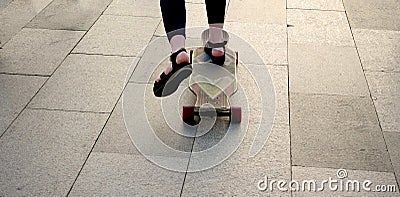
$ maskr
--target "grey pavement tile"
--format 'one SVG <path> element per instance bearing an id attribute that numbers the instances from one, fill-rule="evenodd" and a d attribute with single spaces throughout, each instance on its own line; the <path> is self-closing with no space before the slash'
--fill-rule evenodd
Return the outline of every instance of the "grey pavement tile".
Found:
<path id="1" fill-rule="evenodd" d="M 289 124 L 289 116 L 288 81 L 288 74 L 287 67 L 283 66 L 249 65 L 244 65 L 246 66 L 239 65 L 238 72 L 238 82 L 246 92 L 250 110 L 249 113 L 248 111 L 251 122 L 259 123 L 262 109 L 262 100 L 262 96 L 260 86 L 268 86 L 272 85 L 274 89 L 275 97 L 275 112 L 274 123 L 281 124 Z M 262 77 L 251 75 L 249 71 L 249 67 L 256 72 L 261 73 Z M 269 81 L 268 72 L 269 72 L 270 77 L 272 81 Z M 236 93 L 241 95 L 241 92 Z M 243 105 L 240 102 L 239 105 Z"/>
<path id="2" fill-rule="evenodd" d="M 400 73 L 369 72 L 365 73 L 367 79 L 376 109 L 381 126 L 383 131 L 400 132 L 400 125 L 399 121 L 400 115 L 400 94 L 399 90 L 400 86 Z"/>
<path id="3" fill-rule="evenodd" d="M 31 110 L 28 109 L 23 112 L 0 140 L 0 171 L 2 175 L 0 182 L 0 195 L 8 196 L 14 195 L 19 196 L 34 195 L 38 196 L 49 195 L 65 196 L 68 192 L 86 159 L 89 154 L 92 147 L 106 120 L 107 115 L 53 111 Z"/>
<path id="4" fill-rule="evenodd" d="M 343 1 L 350 24 L 352 28 L 374 29 L 383 30 L 400 30 L 400 15 L 398 14 L 400 11 L 400 2 L 396 0 L 383 0 L 379 1 L 371 0 L 360 1 L 354 0 L 343 0 Z"/>
<path id="5" fill-rule="evenodd" d="M 78 178 L 70 194 L 72 196 L 103 195 L 131 196 L 135 195 L 162 196 L 179 196 L 182 186 L 185 174 L 166 170 L 150 162 L 139 155 L 128 155 L 108 153 L 92 153 L 89 158 L 82 172 Z"/>
<path id="6" fill-rule="evenodd" d="M 237 0 L 229 3 L 229 8 L 228 6 L 226 17 L 226 21 L 231 22 L 250 23 L 254 23 L 263 25 L 268 24 L 277 24 L 286 25 L 286 1 L 278 0 L 267 1 L 261 0 L 243 0 L 239 1 Z"/>
<path id="7" fill-rule="evenodd" d="M 205 4 L 196 4 L 186 3 L 186 10 L 187 16 L 186 14 L 187 19 L 186 23 L 186 27 L 189 28 L 198 26 L 207 27 L 208 25 L 207 15 L 206 8 Z"/>
<path id="8" fill-rule="evenodd" d="M 110 118 L 107 122 L 92 152 L 116 153 L 125 154 L 135 154 L 139 155 L 139 153 L 132 142 L 125 125 L 125 120 L 123 114 L 122 103 L 118 102 L 116 107 L 112 113 Z"/>
<path id="9" fill-rule="evenodd" d="M 14 0 L 5 8 L 0 12 L 0 47 L 7 43 L 12 37 L 16 34 L 36 15 L 53 0 Z"/>
<path id="10" fill-rule="evenodd" d="M 389 157 L 373 104 L 369 97 L 315 95 L 291 93 L 290 100 L 291 141 L 292 159 L 294 165 L 313 167 L 340 168 L 391 172 L 393 171 Z"/>
<path id="11" fill-rule="evenodd" d="M 350 46 L 354 47 L 354 44 L 349 25 L 346 16 L 344 12 L 327 11 L 307 10 L 302 10 L 290 9 L 286 12 L 288 12 L 288 22 L 287 22 L 289 26 L 288 31 L 289 43 L 314 44 L 328 45 L 341 46 Z"/>
<path id="12" fill-rule="evenodd" d="M 324 45 L 289 44 L 289 71 L 290 83 L 289 87 L 291 92 L 306 93 L 329 94 L 349 95 L 360 96 L 368 96 L 369 92 L 368 88 L 356 49 L 352 47 L 340 47 Z"/>
<path id="13" fill-rule="evenodd" d="M 13 0 L 2 0 L 4 1 L 0 1 L 0 11 L 9 5 Z"/>
<path id="14" fill-rule="evenodd" d="M 287 6 L 288 8 L 301 9 L 307 9 L 326 10 L 345 11 L 344 8 L 342 0 L 288 0 L 287 2 Z"/>
<path id="15" fill-rule="evenodd" d="M 297 181 L 301 186 L 303 182 L 310 181 L 310 182 L 315 181 L 316 191 L 310 190 L 306 187 L 304 191 L 299 191 L 293 192 L 293 196 L 363 196 L 399 196 L 398 189 L 395 178 L 393 173 L 383 172 L 366 171 L 358 170 L 349 170 L 326 168 L 303 167 L 297 166 L 293 166 L 293 180 Z M 396 192 L 380 192 L 375 189 L 376 185 L 395 185 Z M 322 186 L 322 181 L 329 181 L 329 177 L 330 178 L 339 182 L 336 183 L 332 182 L 331 190 L 328 182 Z M 338 171 L 347 173 L 347 178 L 340 179 L 338 175 Z M 364 186 L 367 189 L 363 189 L 363 185 L 364 181 L 370 181 L 372 185 Z M 357 186 L 359 183 L 359 192 Z M 366 190 L 371 189 L 371 192 Z M 296 184 L 293 184 L 295 188 Z M 298 187 L 302 189 L 302 186 Z"/>
<path id="16" fill-rule="evenodd" d="M 51 75 L 77 43 L 85 32 L 74 31 L 54 30 L 34 29 L 24 28 L 4 46 L 0 55 L 0 72 L 24 74 L 28 74 Z"/>
<path id="17" fill-rule="evenodd" d="M 76 30 L 88 30 L 111 2 L 113 0 L 96 0 L 76 1 L 72 1 L 54 0 L 41 12 L 31 21 L 27 25 L 27 27 L 38 28 L 53 29 Z"/>
<path id="18" fill-rule="evenodd" d="M 69 110 L 91 111 L 96 112 L 110 112 L 116 103 L 123 89 L 125 80 L 129 67 L 136 62 L 135 58 L 91 55 L 83 55 L 75 54 L 67 57 L 58 70 L 52 76 L 28 106 L 34 108 L 60 109 Z"/>
<path id="19" fill-rule="evenodd" d="M 164 26 L 162 19 L 159 25 L 158 24 L 156 31 L 154 32 L 154 36 L 160 37 L 162 36 L 166 36 L 166 35 L 165 31 Z"/>
<path id="20" fill-rule="evenodd" d="M 280 24 L 259 24 L 248 22 L 250 23 L 227 22 L 225 26 L 228 32 L 232 32 L 230 36 L 229 46 L 234 50 L 239 51 L 239 60 L 247 64 L 287 64 L 287 30 L 286 25 Z"/>
<path id="21" fill-rule="evenodd" d="M 376 72 L 365 72 L 365 75 L 368 82 L 370 88 L 371 94 L 374 100 L 380 97 L 400 97 L 400 92 L 398 91 L 400 88 L 400 73 L 396 73 Z"/>
<path id="22" fill-rule="evenodd" d="M 1 74 L 0 77 L 0 113 L 0 135 L 2 135 L 5 130 L 23 109 L 47 79 L 48 78 L 42 77 L 15 76 L 13 75 L 5 75 Z"/>
<path id="23" fill-rule="evenodd" d="M 395 173 L 397 180 L 399 186 L 400 183 L 400 146 L 399 148 L 400 142 L 400 134 L 395 132 L 384 132 L 384 134 L 390 157 L 394 168 Z M 397 189 L 400 190 L 400 188 Z"/>
<path id="24" fill-rule="evenodd" d="M 137 56 L 149 42 L 160 21 L 161 20 L 156 18 L 142 17 L 122 16 L 102 15 L 72 52 L 76 53 L 99 54 L 108 55 Z"/>
<path id="25" fill-rule="evenodd" d="M 119 102 L 112 114 L 110 119 L 107 123 L 93 151 L 96 152 L 117 153 L 128 154 L 140 154 L 132 142 L 130 136 L 135 137 L 135 132 L 137 128 L 131 128 L 128 130 L 125 123 L 127 121 L 132 121 L 136 116 L 129 116 L 129 110 L 134 108 L 124 106 Z M 152 128 L 148 132 L 154 132 L 164 143 L 170 147 L 181 151 L 190 152 L 191 148 L 192 148 L 193 138 L 184 137 L 175 133 L 169 126 L 163 118 L 163 114 L 158 112 L 162 110 L 159 104 L 159 100 L 152 96 L 151 87 L 147 86 L 145 110 L 148 121 L 140 123 L 142 124 L 148 124 Z M 127 96 L 123 98 L 125 103 L 130 103 L 135 104 L 135 109 L 140 107 L 137 102 Z M 153 149 L 151 154 L 155 155 L 166 156 L 162 150 Z M 142 84 L 134 84 L 136 86 L 146 86 Z M 128 84 L 129 89 L 133 84 Z M 176 117 L 180 121 L 180 115 Z M 184 99 L 190 100 L 190 96 L 189 98 L 181 98 Z M 182 108 L 181 104 L 179 108 Z"/>
<path id="26" fill-rule="evenodd" d="M 287 67 L 281 66 L 269 66 L 268 68 L 274 85 L 275 95 L 275 103 L 276 101 L 275 108 L 276 110 L 274 123 L 283 124 L 289 124 L 289 98 L 288 93 L 289 95 L 288 71 Z M 259 85 L 265 84 L 261 82 Z"/>
<path id="27" fill-rule="evenodd" d="M 179 152 L 183 152 L 189 154 L 192 148 L 194 138 L 181 135 L 178 131 L 186 131 L 181 117 L 182 107 L 189 104 L 194 100 L 194 96 L 186 89 L 184 89 L 183 95 L 175 100 L 169 101 L 158 98 L 153 95 L 152 85 L 142 84 L 128 83 L 123 95 L 121 104 L 118 104 L 105 131 L 102 141 L 111 141 L 122 144 L 125 144 L 124 147 L 128 147 L 128 139 L 122 142 L 120 138 L 129 134 L 136 148 L 143 154 L 152 156 L 171 157 L 182 157 L 179 153 L 172 153 L 163 148 L 168 147 Z M 119 147 L 115 148 L 105 143 L 99 143 L 96 151 L 136 154 L 138 151 L 131 151 L 127 152 Z M 149 134 L 153 134 L 158 139 L 154 139 L 150 136 L 140 137 L 142 132 Z M 159 146 L 162 141 L 164 147 Z M 122 136 L 116 136 L 119 132 Z M 127 134 L 122 135 L 122 132 Z"/>
<path id="28" fill-rule="evenodd" d="M 352 29 L 354 37 L 360 57 L 364 70 L 373 71 L 398 72 L 400 72 L 400 67 L 398 66 L 400 63 L 400 32 L 398 31 L 379 30 L 357 29 Z"/>
<path id="29" fill-rule="evenodd" d="M 374 101 L 379 120 L 383 131 L 392 132 L 400 132 L 400 124 L 399 120 L 400 116 L 400 97 L 377 97 Z"/>
<path id="30" fill-rule="evenodd" d="M 137 16 L 160 17 L 161 17 L 160 1 L 158 0 L 114 0 L 110 5 L 105 11 L 104 14 L 109 15 L 118 15 Z"/>
<path id="31" fill-rule="evenodd" d="M 269 195 L 290 196 L 290 192 L 270 191 L 260 191 L 257 186 L 259 181 L 264 179 L 265 176 L 274 179 L 290 180 L 291 176 L 290 155 L 290 140 L 289 127 L 286 125 L 275 125 L 273 129 L 270 137 L 261 151 L 254 157 L 249 157 L 248 152 L 258 125 L 256 124 L 251 124 L 244 140 L 236 151 L 229 158 L 218 165 L 210 169 L 204 171 L 192 173 L 188 173 L 186 177 L 183 189 L 183 196 L 201 195 L 199 196 L 218 195 L 228 196 L 236 195 L 240 196 Z M 223 128 L 213 127 L 215 128 L 205 135 L 196 139 L 193 152 L 213 147 L 212 142 L 221 138 Z M 207 162 L 200 159 L 191 158 L 189 168 L 196 162 Z M 261 130 L 265 128 L 261 124 Z M 236 135 L 227 133 L 225 135 Z"/>

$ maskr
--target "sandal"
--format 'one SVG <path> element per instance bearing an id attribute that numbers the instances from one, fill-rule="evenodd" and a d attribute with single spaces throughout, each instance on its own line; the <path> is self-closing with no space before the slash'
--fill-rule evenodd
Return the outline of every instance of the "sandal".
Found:
<path id="1" fill-rule="evenodd" d="M 226 50 L 225 46 L 227 43 L 227 41 L 226 41 L 219 43 L 212 43 L 209 41 L 207 41 L 206 45 L 205 43 L 204 52 L 211 58 L 211 62 L 213 63 L 221 66 L 224 65 L 225 60 L 225 56 Z M 223 52 L 224 52 L 222 56 L 220 56 L 216 57 L 212 55 L 212 49 L 214 49 L 215 48 L 223 48 Z"/>
<path id="2" fill-rule="evenodd" d="M 189 62 L 186 62 L 179 64 L 176 63 L 176 58 L 178 54 L 182 52 L 186 52 L 186 49 L 182 48 L 181 49 L 171 54 L 170 59 L 172 63 L 172 70 L 170 73 L 166 74 L 163 72 L 160 76 L 161 80 L 157 82 L 158 81 L 154 82 L 153 91 L 154 95 L 157 97 L 162 97 L 170 95 L 176 91 L 182 81 L 188 77 L 189 77 L 192 72 L 192 70 L 191 66 Z"/>

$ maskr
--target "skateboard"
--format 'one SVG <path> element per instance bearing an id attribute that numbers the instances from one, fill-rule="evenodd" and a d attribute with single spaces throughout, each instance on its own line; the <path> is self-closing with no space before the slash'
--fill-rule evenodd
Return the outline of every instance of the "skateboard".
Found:
<path id="1" fill-rule="evenodd" d="M 232 107 L 229 100 L 232 95 L 235 94 L 238 88 L 237 81 L 238 52 L 233 51 L 227 46 L 225 46 L 226 50 L 225 55 L 225 62 L 222 66 L 211 63 L 211 59 L 204 51 L 204 47 L 196 48 L 190 51 L 191 62 L 193 70 L 189 80 L 189 88 L 196 96 L 196 101 L 194 106 L 183 106 L 182 118 L 184 122 L 189 122 L 193 121 L 195 116 L 205 115 L 206 116 L 229 116 L 232 123 L 240 123 L 242 118 L 241 107 Z M 208 30 L 205 30 L 202 34 L 202 38 L 203 46 L 208 41 Z M 227 42 L 229 39 L 229 35 L 224 31 L 224 38 Z"/>

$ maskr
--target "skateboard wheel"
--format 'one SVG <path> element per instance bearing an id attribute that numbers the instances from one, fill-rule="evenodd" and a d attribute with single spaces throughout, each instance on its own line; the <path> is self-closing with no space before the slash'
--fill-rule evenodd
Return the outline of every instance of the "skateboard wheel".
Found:
<path id="1" fill-rule="evenodd" d="M 242 113 L 240 112 L 242 112 L 240 107 L 231 107 L 231 121 L 234 123 L 240 123 L 242 118 Z"/>
<path id="2" fill-rule="evenodd" d="M 182 120 L 185 122 L 192 122 L 194 118 L 194 106 L 183 106 L 182 116 Z"/>

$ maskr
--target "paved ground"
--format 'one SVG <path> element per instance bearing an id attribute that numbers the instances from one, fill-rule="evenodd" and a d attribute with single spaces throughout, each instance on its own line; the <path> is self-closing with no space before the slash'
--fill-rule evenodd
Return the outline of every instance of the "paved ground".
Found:
<path id="1" fill-rule="evenodd" d="M 19 195 L 58 195 L 85 196 L 90 194 L 191 196 L 196 195 L 273 195 L 288 196 L 319 195 L 399 196 L 398 187 L 400 180 L 400 28 L 400 2 L 396 0 L 231 0 L 227 10 L 226 29 L 235 33 L 250 43 L 264 59 L 264 63 L 244 61 L 244 65 L 269 69 L 276 91 L 276 115 L 270 139 L 258 155 L 252 158 L 247 155 L 253 134 L 261 122 L 250 121 L 248 133 L 239 149 L 226 161 L 214 168 L 196 173 L 182 173 L 165 170 L 145 159 L 131 143 L 123 121 L 121 98 L 124 89 L 149 86 L 149 81 L 143 77 L 155 64 L 145 57 L 151 50 L 139 53 L 152 39 L 160 38 L 165 40 L 158 0 L 0 0 L 0 196 Z M 357 192 L 321 192 L 259 191 L 256 184 L 265 177 L 277 180 L 323 180 L 329 177 L 337 178 L 337 169 L 346 169 L 350 180 L 371 180 L 373 184 L 396 185 L 397 193 Z M 148 100 L 148 113 L 152 114 L 152 125 L 170 146 L 189 152 L 203 150 L 216 144 L 226 133 L 226 121 L 222 120 L 208 134 L 196 139 L 170 135 L 168 128 L 152 104 L 155 98 Z M 207 25 L 203 0 L 187 0 L 188 27 Z M 250 120 L 257 120 L 258 97 L 250 97 Z M 252 92 L 256 86 L 242 77 L 244 90 Z M 131 65 L 137 67 L 125 88 L 124 81 Z M 190 158 L 183 158 L 190 167 Z M 241 76 L 245 76 L 245 70 L 240 70 Z"/>

